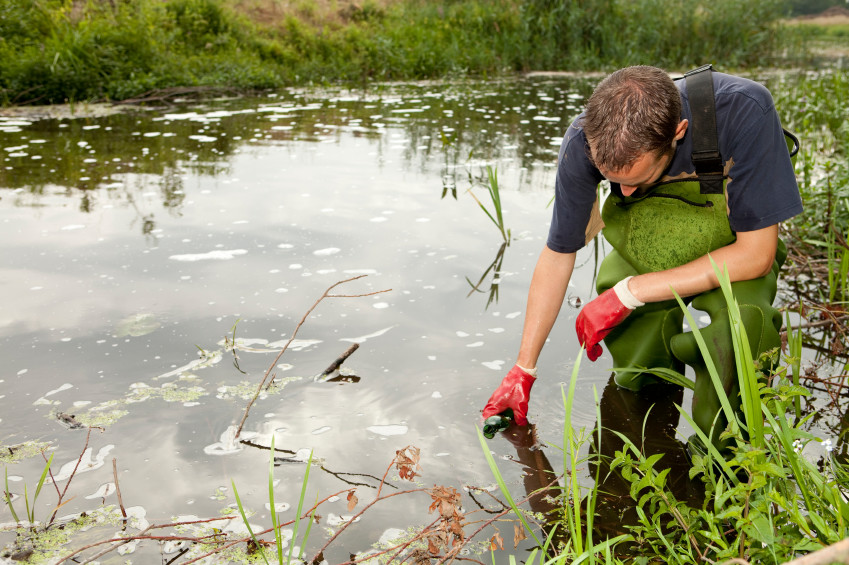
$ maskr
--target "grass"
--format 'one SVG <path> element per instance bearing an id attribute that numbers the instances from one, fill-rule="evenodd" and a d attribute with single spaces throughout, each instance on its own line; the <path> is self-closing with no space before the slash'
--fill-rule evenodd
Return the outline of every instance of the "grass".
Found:
<path id="1" fill-rule="evenodd" d="M 645 62 L 673 68 L 691 68 L 710 61 L 730 66 L 750 66 L 765 63 L 778 48 L 776 28 L 781 11 L 780 0 L 759 0 L 743 3 L 732 0 L 677 2 L 673 0 L 572 0 L 568 2 L 496 0 L 362 2 L 331 4 L 300 0 L 289 10 L 267 0 L 244 1 L 234 5 L 220 0 L 130 0 L 115 3 L 60 0 L 29 2 L 0 0 L 0 104 L 34 104 L 129 99 L 172 87 L 207 88 L 214 86 L 242 90 L 274 88 L 294 84 L 433 78 L 468 74 L 480 76 L 531 70 L 598 70 Z"/>
<path id="2" fill-rule="evenodd" d="M 785 127 L 799 135 L 801 148 L 796 160 L 796 171 L 805 212 L 785 223 L 785 241 L 790 251 L 785 278 L 793 287 L 793 293 L 787 305 L 788 309 L 800 313 L 801 323 L 823 328 L 821 332 L 807 332 L 804 337 L 806 346 L 834 358 L 844 359 L 847 342 L 844 326 L 847 320 L 847 301 L 849 297 L 849 215 L 849 130 L 845 117 L 849 111 L 849 103 L 845 95 L 849 86 L 849 76 L 845 70 L 836 69 L 809 73 L 790 73 L 771 87 Z"/>
<path id="3" fill-rule="evenodd" d="M 275 538 L 274 545 L 277 565 L 288 565 L 292 563 L 303 563 L 304 554 L 304 547 L 307 543 L 314 519 L 315 511 L 313 511 L 307 524 L 307 528 L 297 554 L 292 558 L 301 525 L 301 519 L 295 519 L 293 527 L 294 531 L 291 539 L 288 543 L 288 553 L 284 554 L 284 542 L 274 496 L 274 466 L 275 454 L 274 437 L 271 439 L 268 478 L 268 494 L 272 524 L 272 528 Z M 242 520 L 253 542 L 255 551 L 260 555 L 265 563 L 269 563 L 268 557 L 265 550 L 265 544 L 259 540 L 250 525 L 247 514 L 238 493 L 235 482 L 231 481 L 236 502 Z M 300 494 L 296 516 L 301 517 L 303 513 L 304 503 L 313 456 L 312 451 L 306 463 L 306 468 Z"/>
<path id="4" fill-rule="evenodd" d="M 52 453 L 46 463 L 31 499 L 30 499 L 27 486 L 25 485 L 23 495 L 26 513 L 26 518 L 30 526 L 34 528 L 35 522 L 35 506 L 42 488 L 49 473 L 53 458 Z M 8 467 L 5 470 L 5 488 L 3 494 L 3 500 L 7 505 L 14 520 L 20 524 L 21 520 L 15 510 L 8 479 Z"/>

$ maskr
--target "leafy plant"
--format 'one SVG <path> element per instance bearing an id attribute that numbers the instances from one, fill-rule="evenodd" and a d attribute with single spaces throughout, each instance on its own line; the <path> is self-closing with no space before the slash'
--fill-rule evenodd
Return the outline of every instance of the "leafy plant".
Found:
<path id="1" fill-rule="evenodd" d="M 23 495 L 26 513 L 26 517 L 31 527 L 34 527 L 35 519 L 35 505 L 42 488 L 50 470 L 53 458 L 52 453 L 46 463 L 40 478 L 37 484 L 31 500 L 30 500 L 27 486 L 25 485 Z M 20 524 L 21 520 L 15 510 L 8 481 L 8 467 L 5 470 L 5 488 L 3 494 L 6 503 L 14 520 Z"/>

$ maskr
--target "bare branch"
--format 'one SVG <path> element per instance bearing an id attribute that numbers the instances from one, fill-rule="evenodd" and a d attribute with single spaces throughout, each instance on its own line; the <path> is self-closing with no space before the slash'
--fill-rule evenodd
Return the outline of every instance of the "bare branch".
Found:
<path id="1" fill-rule="evenodd" d="M 359 297 L 372 295 L 390 291 L 391 289 L 383 290 L 365 294 L 353 295 L 331 295 L 330 291 L 339 285 L 365 277 L 367 275 L 358 275 L 358 276 L 337 282 L 329 287 L 324 292 L 307 311 L 297 325 L 291 337 L 283 347 L 269 367 L 264 376 L 254 396 L 248 404 L 244 414 L 235 434 L 238 439 L 251 408 L 260 394 L 273 369 L 277 364 L 279 360 L 294 340 L 298 332 L 308 317 L 324 298 L 351 297 Z"/>

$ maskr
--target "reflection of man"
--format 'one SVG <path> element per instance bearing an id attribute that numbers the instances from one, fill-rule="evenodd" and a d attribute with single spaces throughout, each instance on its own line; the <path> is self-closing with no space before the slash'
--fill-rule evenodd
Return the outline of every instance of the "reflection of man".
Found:
<path id="1" fill-rule="evenodd" d="M 725 307 L 710 259 L 727 267 L 755 356 L 779 345 L 780 314 L 773 307 L 777 273 L 786 253 L 778 237 L 778 224 L 801 212 L 802 206 L 784 134 L 769 91 L 753 81 L 704 69 L 676 82 L 658 68 L 641 66 L 622 69 L 602 80 L 588 101 L 584 113 L 570 126 L 561 145 L 556 182 L 555 206 L 547 243 L 538 260 L 531 283 L 520 349 L 514 366 L 490 398 L 483 412 L 484 418 L 512 407 L 517 423 L 523 426 L 540 353 L 558 314 L 575 264 L 576 252 L 596 236 L 601 227 L 613 248 L 600 267 L 597 286 L 600 295 L 581 310 L 576 323 L 578 338 L 593 362 L 601 355 L 603 339 L 617 368 L 672 368 L 682 372 L 684 364 L 691 365 L 697 374 L 692 413 L 699 427 L 708 434 L 720 409 L 718 399 L 692 334 L 682 332 L 683 314 L 674 299 L 673 290 L 710 315 L 711 324 L 702 330 L 727 393 L 736 399 L 736 376 Z M 618 372 L 616 384 L 636 391 L 657 379 L 649 373 Z M 599 209 L 596 186 L 605 178 L 610 181 L 610 194 Z M 720 413 L 717 428 L 725 427 Z"/>
<path id="2" fill-rule="evenodd" d="M 635 503 L 630 493 L 631 484 L 616 471 L 611 472 L 610 463 L 624 447 L 623 436 L 647 457 L 657 454 L 664 454 L 655 469 L 670 468 L 667 486 L 676 499 L 686 501 L 695 506 L 700 505 L 704 494 L 699 480 L 689 479 L 689 459 L 684 445 L 675 438 L 678 416 L 675 404 L 681 404 L 682 387 L 661 383 L 647 386 L 637 393 L 620 388 L 611 379 L 602 395 L 599 406 L 601 433 L 600 449 L 597 444 L 598 430 L 591 431 L 590 476 L 598 476 L 595 526 L 602 537 L 611 538 L 626 531 L 626 526 L 638 523 Z M 522 427 L 513 425 L 500 434 L 516 448 L 516 458 L 524 467 L 523 482 L 529 501 L 530 509 L 546 516 L 550 525 L 560 524 L 557 512 L 563 509 L 554 499 L 561 494 L 563 486 L 554 480 L 557 476 L 536 436 L 534 424 Z M 565 534 L 559 527 L 554 532 Z"/>

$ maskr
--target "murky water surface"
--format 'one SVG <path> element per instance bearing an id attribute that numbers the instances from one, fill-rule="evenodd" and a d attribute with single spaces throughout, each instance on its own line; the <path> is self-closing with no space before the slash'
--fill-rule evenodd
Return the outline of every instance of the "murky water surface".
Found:
<path id="1" fill-rule="evenodd" d="M 180 516 L 213 517 L 234 504 L 231 479 L 257 524 L 269 527 L 268 464 L 272 437 L 279 456 L 275 500 L 282 520 L 294 518 L 309 453 L 322 464 L 311 471 L 307 502 L 342 491 L 338 499 L 324 504 L 310 543 L 318 549 L 348 514 L 344 491 L 356 485 L 360 501 L 369 501 L 398 449 L 411 445 L 421 449 L 421 486 L 491 487 L 495 484 L 476 437 L 479 411 L 515 358 L 529 281 L 548 229 L 557 151 L 562 135 L 591 89 L 591 81 L 539 77 L 506 82 L 394 85 L 366 91 L 287 91 L 263 98 L 191 102 L 97 118 L 33 120 L 0 117 L 0 289 L 4 298 L 0 318 L 0 427 L 3 446 L 34 440 L 50 443 L 57 481 L 70 475 L 87 438 L 74 422 L 96 426 L 70 489 L 75 494 L 60 515 L 117 503 L 112 465 L 115 460 L 123 502 L 152 524 Z M 529 415 L 542 441 L 561 444 L 563 427 L 561 385 L 568 380 L 579 351 L 572 327 L 579 303 L 589 298 L 596 257 L 592 248 L 582 251 L 566 305 L 543 356 Z M 430 498 L 423 494 L 394 498 L 375 508 L 324 553 L 332 564 L 367 548 L 389 530 L 430 524 Z M 607 356 L 582 366 L 575 424 L 590 427 L 595 423 L 594 387 L 603 392 L 611 366 Z M 484 185 L 487 164 L 497 169 L 509 246 L 468 190 L 492 210 Z M 488 442 L 510 483 L 520 494 L 524 485 L 516 447 L 499 437 Z M 8 466 L 10 490 L 19 494 L 36 483 L 44 462 L 35 457 Z M 239 443 L 234 433 L 267 370 L 298 328 L 297 335 L 272 370 L 276 383 L 250 409 Z M 339 373 L 316 377 L 352 344 L 360 344 Z M 52 487 L 44 489 L 36 515 L 45 518 L 56 500 Z M 463 507 L 490 506 L 464 495 Z M 547 450 L 558 471 L 558 450 Z M 389 490 L 409 485 L 390 480 Z M 12 519 L 4 508 L 0 523 Z"/>

